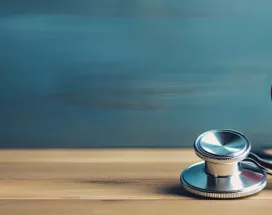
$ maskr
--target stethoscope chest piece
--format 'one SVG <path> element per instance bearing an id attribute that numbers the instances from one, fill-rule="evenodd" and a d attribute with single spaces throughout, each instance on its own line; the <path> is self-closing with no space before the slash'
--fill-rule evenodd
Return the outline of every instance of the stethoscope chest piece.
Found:
<path id="1" fill-rule="evenodd" d="M 205 161 L 192 165 L 183 171 L 180 177 L 181 183 L 186 190 L 194 194 L 210 198 L 240 198 L 254 194 L 260 191 L 265 187 L 267 179 L 265 171 L 253 164 L 244 160 L 248 157 L 251 148 L 250 143 L 244 135 L 236 131 L 230 130 L 213 130 L 204 133 L 197 138 L 194 145 L 195 153 Z"/>

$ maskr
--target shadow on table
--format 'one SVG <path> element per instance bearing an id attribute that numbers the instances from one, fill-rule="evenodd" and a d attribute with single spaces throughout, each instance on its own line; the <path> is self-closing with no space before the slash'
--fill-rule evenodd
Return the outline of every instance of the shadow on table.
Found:
<path id="1" fill-rule="evenodd" d="M 187 191 L 180 185 L 182 184 L 174 184 L 172 185 L 168 185 L 164 187 L 160 187 L 159 189 L 159 193 L 165 194 L 173 196 L 173 195 L 178 196 L 182 196 L 190 198 L 193 198 L 201 200 L 204 199 L 202 200 L 207 200 L 207 198 L 199 196 L 198 196 Z"/>

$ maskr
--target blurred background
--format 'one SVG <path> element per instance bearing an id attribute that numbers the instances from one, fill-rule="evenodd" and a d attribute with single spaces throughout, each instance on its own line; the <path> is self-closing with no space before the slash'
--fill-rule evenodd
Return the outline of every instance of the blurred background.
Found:
<path id="1" fill-rule="evenodd" d="M 84 0 L 60 0 L 56 1 L 11 0 L 0 2 L 0 130 L 0 148 L 80 148 L 103 147 L 192 147 L 193 142 L 198 135 L 207 130 L 217 128 L 230 128 L 239 130 L 249 137 L 254 149 L 271 146 L 272 130 L 272 106 L 270 96 L 270 89 L 272 82 L 272 12 L 272 2 L 267 0 Z"/>

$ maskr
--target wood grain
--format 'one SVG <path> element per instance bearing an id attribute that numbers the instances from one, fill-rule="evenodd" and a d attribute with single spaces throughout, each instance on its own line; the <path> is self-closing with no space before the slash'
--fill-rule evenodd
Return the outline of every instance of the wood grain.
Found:
<path id="1" fill-rule="evenodd" d="M 0 150 L 0 214 L 74 214 L 79 212 L 83 214 L 141 214 L 146 213 L 167 214 L 171 211 L 175 212 L 184 211 L 196 214 L 199 210 L 203 214 L 207 214 L 213 211 L 225 214 L 229 212 L 220 209 L 230 207 L 242 213 L 250 213 L 261 211 L 268 212 L 271 207 L 272 191 L 272 181 L 269 176 L 266 188 L 259 194 L 239 200 L 206 200 L 189 194 L 180 187 L 179 178 L 180 172 L 189 165 L 199 160 L 191 149 L 103 149 L 99 150 Z"/>

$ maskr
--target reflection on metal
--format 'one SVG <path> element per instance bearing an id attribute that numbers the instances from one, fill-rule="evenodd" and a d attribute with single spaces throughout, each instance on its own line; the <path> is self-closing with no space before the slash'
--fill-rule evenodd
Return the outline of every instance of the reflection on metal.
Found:
<path id="1" fill-rule="evenodd" d="M 267 181 L 266 176 L 266 172 L 271 173 L 271 168 L 272 164 L 260 158 L 252 153 L 250 153 L 251 147 L 250 143 L 244 135 L 236 131 L 230 130 L 213 130 L 204 133 L 197 138 L 194 145 L 196 154 L 206 162 L 198 163 L 189 167 L 182 172 L 180 179 L 185 189 L 195 194 L 212 198 L 238 198 L 254 194 L 262 190 L 265 186 Z"/>

